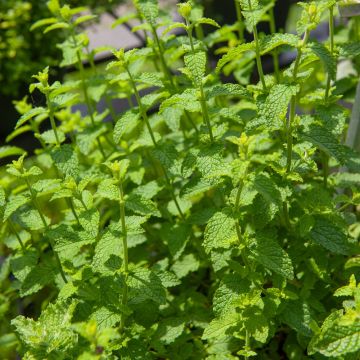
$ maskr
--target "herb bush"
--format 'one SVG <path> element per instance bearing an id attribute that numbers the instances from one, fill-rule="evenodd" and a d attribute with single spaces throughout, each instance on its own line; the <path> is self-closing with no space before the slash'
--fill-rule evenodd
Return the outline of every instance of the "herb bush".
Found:
<path id="1" fill-rule="evenodd" d="M 17 352 L 24 359 L 245 359 L 358 359 L 360 347 L 359 224 L 360 161 L 357 152 L 343 145 L 350 113 L 344 105 L 351 102 L 358 77 L 356 59 L 360 52 L 357 17 L 350 20 L 346 27 L 333 28 L 338 5 L 332 0 L 297 3 L 303 8 L 295 33 L 258 34 L 257 23 L 272 20 L 274 0 L 241 0 L 233 3 L 239 18 L 235 24 L 221 26 L 202 15 L 202 7 L 187 2 L 177 5 L 184 22 L 174 22 L 158 8 L 157 0 L 135 0 L 135 12 L 116 21 L 115 25 L 134 16 L 142 21 L 134 30 L 146 35 L 147 47 L 128 51 L 113 49 L 114 59 L 104 70 L 84 70 L 83 61 L 92 61 L 84 50 L 87 44 L 78 26 L 93 17 L 52 0 L 47 4 L 53 15 L 32 25 L 33 31 L 60 31 L 66 35 L 60 66 L 78 66 L 80 77 L 62 83 L 49 81 L 48 67 L 35 76 L 29 90 L 43 95 L 43 106 L 33 107 L 24 100 L 16 103 L 21 116 L 11 137 L 31 131 L 40 143 L 33 156 L 27 156 L 21 149 L 10 145 L 0 148 L 1 157 L 18 156 L 1 171 L 1 252 L 3 257 L 0 275 L 1 358 L 14 358 Z M 330 40 L 319 44 L 310 34 L 323 21 L 329 21 Z M 338 61 L 354 60 L 354 72 L 340 79 L 336 77 Z M 295 59 L 287 69 L 279 69 L 278 58 L 283 51 L 294 51 Z M 112 108 L 113 99 L 127 99 L 130 107 L 119 115 Z M 264 74 L 262 66 L 263 56 L 273 56 L 275 73 Z M 215 45 L 221 58 L 215 65 L 207 60 Z M 88 114 L 72 113 L 73 104 L 86 104 Z M 95 107 L 102 98 L 109 108 L 100 114 Z M 253 41 L 244 43 L 244 32 L 253 33 Z M 174 36 L 170 30 L 181 27 L 184 35 Z M 259 82 L 249 83 L 253 70 L 259 77 Z M 204 26 L 214 29 L 204 37 Z"/>

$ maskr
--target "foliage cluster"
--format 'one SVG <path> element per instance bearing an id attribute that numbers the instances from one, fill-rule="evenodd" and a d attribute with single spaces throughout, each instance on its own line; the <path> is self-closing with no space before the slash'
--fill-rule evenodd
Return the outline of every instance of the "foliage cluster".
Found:
<path id="1" fill-rule="evenodd" d="M 336 0 L 298 2 L 302 10 L 296 34 L 276 33 L 273 18 L 274 0 L 235 0 L 238 22 L 221 26 L 211 19 L 203 17 L 202 7 L 188 2 L 177 5 L 184 22 L 173 22 L 168 13 L 161 12 L 156 0 L 134 0 L 134 13 L 117 20 L 115 26 L 132 17 L 142 20 L 134 30 L 146 35 L 147 47 L 126 51 L 113 48 L 114 60 L 101 72 L 92 64 L 93 54 L 86 52 L 87 41 L 79 26 L 94 17 L 54 0 L 47 2 L 52 15 L 33 24 L 31 31 L 60 32 L 67 37 L 59 46 L 63 55 L 60 66 L 78 66 L 79 78 L 49 84 L 49 67 L 34 76 L 29 93 L 40 92 L 45 105 L 34 107 L 24 99 L 16 104 L 21 115 L 10 138 L 32 131 L 40 146 L 30 158 L 21 149 L 10 145 L 0 148 L 0 157 L 20 156 L 0 172 L 1 250 L 4 259 L 0 272 L 0 345 L 2 358 L 11 358 L 16 350 L 25 359 L 179 359 L 227 360 L 240 358 L 275 359 L 357 359 L 360 349 L 360 263 L 359 252 L 360 156 L 343 144 L 350 114 L 346 104 L 353 101 L 353 91 L 359 77 L 356 61 L 360 54 L 360 42 L 356 35 L 357 19 L 351 19 L 347 27 L 333 28 L 337 7 Z M 329 22 L 330 36 L 324 44 L 313 40 L 311 33 L 323 20 Z M 341 78 L 337 77 L 337 63 L 344 60 L 354 63 L 353 71 Z M 295 54 L 291 66 L 280 70 L 278 58 L 284 52 Z M 113 99 L 127 99 L 129 108 L 119 115 L 112 107 Z M 262 57 L 273 57 L 275 73 L 264 75 Z M 272 34 L 257 33 L 258 22 L 270 22 Z M 221 58 L 215 66 L 207 60 L 214 47 Z M 73 113 L 72 106 L 81 103 L 87 105 L 87 114 Z M 108 103 L 108 110 L 99 113 L 96 106 L 101 101 Z M 253 42 L 244 42 L 245 31 L 253 34 Z M 83 61 L 90 62 L 91 72 L 84 71 Z M 176 37 L 171 31 L 178 27 L 184 32 Z M 253 72 L 259 75 L 259 83 L 251 81 Z M 204 37 L 204 26 L 214 29 Z"/>

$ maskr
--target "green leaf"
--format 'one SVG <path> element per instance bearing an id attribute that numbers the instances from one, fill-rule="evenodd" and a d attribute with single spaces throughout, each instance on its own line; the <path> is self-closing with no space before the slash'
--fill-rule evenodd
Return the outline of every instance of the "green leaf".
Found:
<path id="1" fill-rule="evenodd" d="M 206 69 L 206 64 L 207 60 L 206 57 L 206 53 L 203 51 L 198 51 L 194 53 L 192 53 L 192 52 L 185 55 L 184 58 L 185 65 L 189 70 L 191 74 L 192 79 L 195 85 L 198 86 L 201 84 L 205 75 Z"/>
<path id="2" fill-rule="evenodd" d="M 264 55 L 272 51 L 278 47 L 281 46 L 285 45 L 293 47 L 297 47 L 299 42 L 299 37 L 293 34 L 274 33 L 276 34 L 267 35 L 260 40 L 260 55 Z"/>
<path id="3" fill-rule="evenodd" d="M 94 148 L 96 147 L 99 136 L 106 132 L 106 128 L 105 127 L 100 125 L 94 128 L 88 128 L 83 131 L 77 135 L 76 140 L 77 140 L 77 144 L 81 153 L 85 155 L 89 155 Z"/>
<path id="4" fill-rule="evenodd" d="M 40 27 L 42 27 L 48 25 L 53 24 L 57 22 L 57 19 L 55 18 L 47 18 L 39 20 L 35 22 L 34 22 L 30 28 L 30 31 L 32 31 Z"/>
<path id="5" fill-rule="evenodd" d="M 179 259 L 175 261 L 171 268 L 171 269 L 176 275 L 179 279 L 180 279 L 186 276 L 191 272 L 193 272 L 197 271 L 200 265 L 200 263 L 198 259 L 197 260 L 193 253 L 185 255 L 184 255 L 179 258 Z"/>
<path id="6" fill-rule="evenodd" d="M 73 149 L 71 145 L 65 144 L 55 148 L 51 151 L 51 156 L 55 164 L 58 169 L 62 174 L 76 178 L 79 173 L 79 162 L 77 154 Z"/>
<path id="7" fill-rule="evenodd" d="M 42 32 L 45 34 L 51 31 L 61 29 L 65 29 L 69 28 L 70 25 L 64 22 L 58 22 L 56 23 L 51 25 L 45 28 L 46 29 Z"/>
<path id="8" fill-rule="evenodd" d="M 173 144 L 166 143 L 158 146 L 151 151 L 153 155 L 161 164 L 164 168 L 168 175 L 175 177 L 181 175 L 181 165 L 179 160 L 179 156 L 178 152 Z"/>
<path id="9" fill-rule="evenodd" d="M 79 221 L 84 230 L 85 230 L 91 234 L 92 236 L 96 238 L 98 234 L 99 228 L 100 217 L 99 213 L 97 209 L 87 209 L 89 210 L 82 211 L 79 215 Z"/>
<path id="10" fill-rule="evenodd" d="M 279 208 L 282 207 L 282 198 L 281 193 L 279 189 L 268 174 L 264 173 L 263 174 L 259 174 L 255 176 L 253 183 L 254 188 L 270 203 L 272 203 L 279 207 Z"/>
<path id="11" fill-rule="evenodd" d="M 239 58 L 241 55 L 243 53 L 250 50 L 255 52 L 256 47 L 255 42 L 249 42 L 251 43 L 246 43 L 242 44 L 230 49 L 219 61 L 216 68 L 216 72 L 220 72 L 221 69 L 228 63 Z"/>
<path id="12" fill-rule="evenodd" d="M 113 275 L 115 272 L 120 270 L 122 262 L 121 258 L 123 250 L 121 238 L 121 232 L 112 229 L 106 231 L 96 245 L 93 259 L 92 264 L 92 268 L 95 272 L 99 272 L 105 275 Z"/>
<path id="13" fill-rule="evenodd" d="M 75 231 L 70 225 L 61 224 L 54 228 L 49 230 L 46 234 L 47 237 L 53 241 L 55 245 L 54 247 L 55 251 L 59 254 L 59 256 L 63 261 L 67 260 L 72 262 L 74 257 L 81 252 L 82 247 L 86 245 L 91 244 L 95 242 L 96 238 L 89 233 L 85 231 Z"/>
<path id="14" fill-rule="evenodd" d="M 241 320 L 241 316 L 236 313 L 226 313 L 224 317 L 216 318 L 210 322 L 210 324 L 206 327 L 202 337 L 203 340 L 218 339 L 224 338 L 227 334 L 227 330 L 228 330 L 232 327 L 236 326 Z"/>
<path id="15" fill-rule="evenodd" d="M 335 138 L 333 134 L 324 127 L 316 125 L 311 125 L 307 131 L 303 133 L 303 138 L 318 147 L 327 154 L 337 160 L 342 164 L 344 164 L 352 158 L 353 154 L 350 149 L 343 145 Z"/>
<path id="16" fill-rule="evenodd" d="M 340 56 L 341 56 L 347 59 L 354 57 L 356 57 L 360 55 L 360 42 L 351 42 L 347 43 L 339 45 Z"/>
<path id="17" fill-rule="evenodd" d="M 224 248 L 228 248 L 237 241 L 237 235 L 235 229 L 235 221 L 230 208 L 225 208 L 220 212 L 216 212 L 210 219 L 205 229 L 203 245 L 207 254 L 213 249 Z"/>
<path id="18" fill-rule="evenodd" d="M 289 104 L 292 97 L 295 96 L 299 89 L 297 85 L 292 85 L 278 84 L 273 86 L 270 90 L 269 94 L 265 100 L 265 102 L 259 105 L 259 117 L 264 118 L 268 127 L 273 130 L 280 129 L 284 129 L 284 120 L 287 113 Z"/>
<path id="19" fill-rule="evenodd" d="M 37 292 L 41 289 L 48 284 L 53 282 L 55 276 L 57 271 L 52 267 L 51 263 L 42 263 L 38 264 L 38 257 L 35 251 L 30 250 L 23 253 L 19 253 L 11 259 L 11 268 L 14 275 L 21 283 L 20 289 L 19 287 L 21 297 L 27 296 Z"/>
<path id="20" fill-rule="evenodd" d="M 143 215 L 151 215 L 159 217 L 160 213 L 157 208 L 155 203 L 152 200 L 148 199 L 136 194 L 131 194 L 126 197 L 126 199 L 125 204 L 126 208 L 138 214 Z"/>
<path id="21" fill-rule="evenodd" d="M 195 21 L 195 23 L 196 25 L 201 24 L 205 24 L 210 25 L 215 27 L 220 28 L 220 26 L 217 22 L 212 19 L 203 17 L 200 18 Z"/>
<path id="22" fill-rule="evenodd" d="M 337 64 L 337 60 L 323 44 L 313 42 L 315 43 L 311 43 L 309 47 L 314 54 L 319 57 L 319 58 L 323 63 L 325 67 L 326 72 L 327 72 L 332 80 L 336 79 Z"/>
<path id="23" fill-rule="evenodd" d="M 293 329 L 300 334 L 304 336 L 308 337 L 312 336 L 311 323 L 313 320 L 311 314 L 311 310 L 309 304 L 305 302 L 300 300 L 294 301 L 288 301 L 285 306 L 280 315 L 282 320 Z"/>
<path id="24" fill-rule="evenodd" d="M 156 73 L 142 72 L 136 79 L 136 81 L 144 83 L 148 85 L 154 86 L 157 87 L 163 87 L 162 74 L 163 73 Z"/>
<path id="25" fill-rule="evenodd" d="M 162 114 L 166 108 L 173 108 L 173 107 L 188 111 L 189 112 L 201 112 L 201 106 L 198 100 L 197 93 L 195 89 L 187 89 L 182 93 L 173 95 L 169 98 L 163 101 L 160 107 L 160 114 Z"/>
<path id="26" fill-rule="evenodd" d="M 174 259 L 178 259 L 180 257 L 184 250 L 188 241 L 189 241 L 191 231 L 189 226 L 184 224 L 179 224 L 173 225 L 169 224 L 165 224 L 161 231 L 161 235 L 166 243 L 169 249 L 171 255 Z"/>
<path id="27" fill-rule="evenodd" d="M 348 241 L 348 237 L 346 233 L 339 227 L 333 223 L 330 219 L 318 215 L 315 219 L 315 224 L 310 233 L 310 236 L 313 241 L 334 253 L 346 255 L 350 253 L 351 249 L 350 243 Z"/>
<path id="28" fill-rule="evenodd" d="M 47 113 L 47 111 L 45 108 L 41 107 L 35 107 L 37 108 L 33 108 L 21 116 L 17 123 L 16 124 L 15 129 L 17 129 L 18 128 L 29 120 L 38 115 Z"/>
<path id="29" fill-rule="evenodd" d="M 90 14 L 86 15 L 85 15 L 77 17 L 74 22 L 74 26 L 80 25 L 81 24 L 85 22 L 93 20 L 97 18 L 97 15 L 93 15 Z"/>
<path id="30" fill-rule="evenodd" d="M 242 86 L 238 84 L 226 83 L 227 84 L 216 85 L 206 90 L 206 97 L 209 98 L 220 96 L 226 96 L 243 97 L 250 98 L 250 93 Z"/>
<path id="31" fill-rule="evenodd" d="M 161 304 L 165 304 L 166 298 L 165 290 L 159 277 L 152 271 L 148 269 L 144 268 L 137 268 L 130 272 L 128 280 L 129 292 L 129 304 L 137 304 L 143 302 L 147 300 L 151 300 L 156 303 Z"/>
<path id="32" fill-rule="evenodd" d="M 8 202 L 6 205 L 3 217 L 3 221 L 5 221 L 19 208 L 30 200 L 29 197 L 25 196 L 21 194 L 20 194 L 10 197 Z"/>
<path id="33" fill-rule="evenodd" d="M 71 327 L 71 320 L 75 307 L 75 303 L 68 304 L 66 303 L 49 304 L 41 314 L 37 321 L 23 316 L 19 316 L 10 322 L 15 328 L 18 335 L 21 341 L 26 347 L 31 355 L 35 358 L 55 358 L 62 359 L 64 353 L 69 352 L 75 345 L 77 341 L 77 337 Z"/>
<path id="34" fill-rule="evenodd" d="M 97 191 L 97 195 L 110 200 L 119 201 L 120 198 L 120 194 L 119 187 L 115 185 L 113 179 L 106 179 L 102 181 L 101 181 L 98 187 Z"/>
<path id="35" fill-rule="evenodd" d="M 250 281 L 246 279 L 242 279 L 238 274 L 228 274 L 223 277 L 219 286 L 216 290 L 214 295 L 213 302 L 213 310 L 216 316 L 219 317 L 223 316 L 226 312 L 232 311 L 236 303 L 239 303 L 244 295 L 247 295 L 251 285 Z"/>
<path id="36" fill-rule="evenodd" d="M 185 323 L 183 319 L 175 317 L 165 319 L 160 322 L 156 331 L 153 336 L 156 341 L 160 341 L 162 344 L 167 345 L 174 343 L 179 336 L 181 336 L 184 331 L 185 327 Z"/>
<path id="37" fill-rule="evenodd" d="M 2 159 L 6 157 L 9 157 L 17 155 L 22 155 L 26 152 L 24 150 L 15 146 L 1 146 L 0 149 L 0 159 Z"/>
<path id="38" fill-rule="evenodd" d="M 57 144 L 57 140 L 55 134 L 55 132 L 51 129 L 52 130 L 48 130 L 37 136 L 43 140 L 46 144 L 55 145 Z M 59 142 L 62 143 L 65 141 L 65 135 L 63 132 L 59 131 L 57 131 L 58 139 L 59 137 Z"/>
<path id="39" fill-rule="evenodd" d="M 33 209 L 25 209 L 25 210 L 15 214 L 16 219 L 15 219 L 19 224 L 21 226 L 29 230 L 36 231 L 38 231 L 44 229 L 45 225 L 42 220 L 40 216 L 38 211 Z M 44 216 L 44 218 L 47 224 L 50 224 L 50 220 L 48 217 Z"/>
<path id="40" fill-rule="evenodd" d="M 346 320 L 344 316 L 333 320 L 333 313 L 325 321 L 320 332 L 313 337 L 309 345 L 308 351 L 310 356 L 311 355 L 318 352 L 327 357 L 334 357 L 348 355 L 354 353 L 358 353 L 360 350 L 360 322 L 358 318 L 354 318 L 352 321 Z M 341 321 L 343 317 L 345 321 Z"/>
<path id="41" fill-rule="evenodd" d="M 157 0 L 139 0 L 135 3 L 139 9 L 141 14 L 146 20 L 150 25 L 155 26 L 158 18 L 159 9 Z"/>
<path id="42" fill-rule="evenodd" d="M 267 269 L 272 271 L 290 280 L 294 279 L 294 271 L 293 267 L 292 262 L 289 256 L 281 247 L 276 240 L 264 234 L 257 234 L 256 238 L 253 240 L 249 246 L 250 253 L 254 256 L 255 260 L 262 265 Z"/>

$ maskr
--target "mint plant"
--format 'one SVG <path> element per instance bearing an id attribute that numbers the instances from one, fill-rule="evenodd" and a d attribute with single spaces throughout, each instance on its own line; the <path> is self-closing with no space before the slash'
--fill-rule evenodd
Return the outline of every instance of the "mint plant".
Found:
<path id="1" fill-rule="evenodd" d="M 342 3 L 334 0 L 298 2 L 299 17 L 295 33 L 276 32 L 273 0 L 234 0 L 234 12 L 238 13 L 235 24 L 219 24 L 205 16 L 202 2 L 179 2 L 177 9 L 181 21 L 173 22 L 169 11 L 160 8 L 156 0 L 135 0 L 133 13 L 114 21 L 114 27 L 133 17 L 140 22 L 133 30 L 145 34 L 146 46 L 134 49 L 109 49 L 115 58 L 100 70 L 93 63 L 96 50 L 89 52 L 87 36 L 79 25 L 94 18 L 83 8 L 73 8 L 56 0 L 47 2 L 52 16 L 32 25 L 32 31 L 62 31 L 67 37 L 58 47 L 63 51 L 59 66 L 77 66 L 78 73 L 62 82 L 51 82 L 51 68 L 47 67 L 34 76 L 29 91 L 42 97 L 42 105 L 31 105 L 27 97 L 14 103 L 20 115 L 9 141 L 26 132 L 32 132 L 40 144 L 33 154 L 11 144 L 0 147 L 0 157 L 9 160 L 0 170 L 1 240 L 0 305 L 0 349 L 5 358 L 44 359 L 296 359 L 357 359 L 360 350 L 359 261 L 360 158 L 356 150 L 344 145 L 359 74 L 358 58 L 360 51 L 357 18 L 351 19 L 347 27 L 335 21 Z M 313 32 L 323 21 L 329 25 L 329 38 L 323 44 L 314 38 Z M 112 105 L 113 99 L 126 99 L 129 107 L 117 113 Z M 292 52 L 295 58 L 289 66 L 281 67 L 281 53 Z M 263 64 L 265 58 L 273 59 L 274 73 L 266 73 Z M 352 71 L 344 75 L 337 67 L 345 60 Z M 260 32 L 259 22 L 269 22 L 270 34 Z M 80 103 L 88 109 L 85 115 L 73 109 Z M 104 112 L 96 110 L 100 100 L 108 105 Z M 254 39 L 244 42 L 248 34 Z"/>

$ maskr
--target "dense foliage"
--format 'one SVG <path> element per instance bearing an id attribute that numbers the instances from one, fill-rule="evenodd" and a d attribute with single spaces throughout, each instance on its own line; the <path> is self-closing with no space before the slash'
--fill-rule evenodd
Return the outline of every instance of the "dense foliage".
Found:
<path id="1" fill-rule="evenodd" d="M 276 33 L 273 21 L 274 0 L 235 0 L 238 22 L 220 27 L 215 21 L 203 17 L 201 6 L 185 2 L 177 6 L 183 22 L 173 22 L 169 14 L 160 11 L 156 0 L 134 0 L 134 13 L 116 21 L 115 26 L 130 18 L 140 17 L 141 22 L 134 30 L 146 35 L 147 47 L 126 51 L 113 48 L 114 60 L 101 71 L 93 65 L 84 34 L 79 31 L 79 26 L 94 17 L 53 0 L 47 2 L 52 16 L 34 23 L 31 31 L 66 34 L 66 40 L 58 45 L 64 54 L 59 66 L 78 66 L 80 77 L 62 82 L 49 83 L 49 67 L 34 76 L 29 92 L 43 96 L 43 106 L 32 107 L 25 99 L 16 103 L 21 116 L 10 138 L 32 131 L 40 146 L 31 157 L 15 146 L 0 147 L 0 157 L 19 156 L 0 171 L 0 203 L 1 207 L 0 250 L 3 256 L 0 274 L 0 357 L 11 359 L 17 351 L 24 359 L 217 359 L 358 359 L 360 348 L 360 263 L 359 252 L 360 156 L 352 149 L 344 145 L 354 91 L 359 76 L 356 58 L 360 53 L 358 18 L 350 19 L 346 26 L 333 27 L 338 12 L 336 0 L 323 0 L 297 4 L 301 10 L 296 34 Z M 311 33 L 323 20 L 329 23 L 330 37 L 325 43 L 316 42 Z M 279 68 L 279 57 L 284 51 L 294 55 L 294 61 L 286 69 Z M 128 109 L 118 115 L 111 105 L 114 99 L 128 99 Z M 266 75 L 261 64 L 264 57 L 273 57 L 275 73 Z M 337 78 L 337 64 L 345 59 L 352 72 Z M 257 23 L 270 22 L 272 34 L 258 34 Z M 215 47 L 221 58 L 215 65 L 207 60 Z M 74 104 L 86 104 L 87 114 L 71 111 Z M 96 111 L 100 100 L 109 104 L 105 112 Z M 245 31 L 253 34 L 253 42 L 244 42 Z M 184 32 L 176 37 L 171 31 L 177 27 Z M 259 82 L 251 82 L 253 72 L 259 75 Z M 91 70 L 84 69 L 84 60 L 92 64 Z M 204 37 L 203 27 L 213 29 Z"/>

